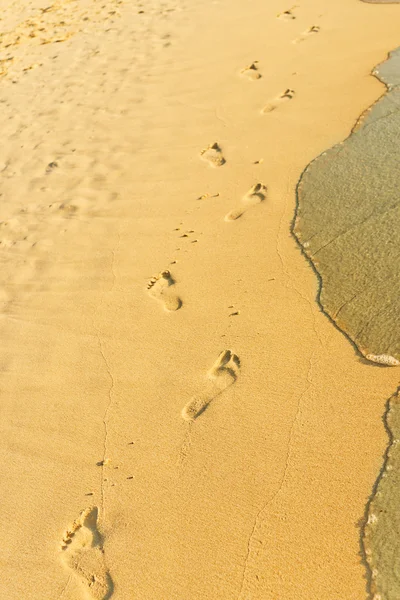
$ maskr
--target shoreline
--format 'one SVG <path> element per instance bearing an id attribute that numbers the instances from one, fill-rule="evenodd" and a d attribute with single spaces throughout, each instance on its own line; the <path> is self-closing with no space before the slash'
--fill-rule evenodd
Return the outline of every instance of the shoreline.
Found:
<path id="1" fill-rule="evenodd" d="M 385 125 L 390 119 L 391 127 L 396 129 L 395 112 L 391 105 L 396 105 L 399 76 L 395 71 L 400 51 L 396 49 L 390 52 L 387 59 L 374 68 L 371 74 L 378 78 L 386 87 L 386 92 L 360 116 L 347 138 L 319 155 L 304 170 L 299 180 L 296 193 L 297 201 L 292 231 L 304 254 L 312 263 L 319 280 L 318 302 L 325 313 L 355 346 L 362 357 L 372 363 L 390 366 L 400 366 L 400 343 L 391 334 L 396 328 L 396 308 L 393 299 L 389 304 L 389 309 L 385 311 L 388 321 L 385 334 L 385 323 L 379 322 L 379 334 L 368 333 L 366 320 L 372 321 L 371 313 L 378 314 L 380 300 L 371 298 L 365 300 L 362 308 L 358 307 L 350 308 L 360 294 L 365 295 L 368 288 L 385 296 L 385 292 L 375 281 L 374 271 L 382 271 L 377 265 L 383 262 L 391 264 L 397 262 L 390 254 L 379 257 L 383 242 L 390 245 L 392 240 L 385 240 L 385 232 L 376 233 L 372 228 L 363 232 L 363 242 L 367 236 L 369 244 L 360 251 L 358 262 L 360 274 L 353 269 L 345 267 L 347 258 L 343 248 L 349 237 L 357 238 L 357 228 L 361 229 L 377 215 L 378 220 L 385 207 L 385 187 L 387 185 L 390 205 L 392 189 L 396 187 L 396 175 L 382 169 L 378 151 L 370 150 L 371 145 L 376 149 L 378 144 L 387 157 L 387 145 L 390 141 L 389 129 L 380 140 L 380 127 L 373 129 L 375 122 L 385 118 Z M 368 173 L 372 186 L 377 187 L 378 196 L 369 189 L 367 193 L 359 172 L 359 163 Z M 315 201 L 315 196 L 321 188 L 319 179 L 323 179 L 326 192 L 324 207 Z M 387 210 L 387 226 L 395 237 L 397 233 L 390 224 L 394 217 L 391 205 Z M 332 228 L 332 216 L 337 211 L 339 223 Z M 348 288 L 345 272 L 353 286 Z M 325 258 L 324 249 L 329 246 L 329 253 Z M 334 205 L 330 208 L 329 201 L 334 198 Z M 335 171 L 336 182 L 330 178 Z M 341 296 L 341 285 L 344 290 L 345 297 Z M 343 176 L 337 181 L 339 171 Z M 341 160 L 346 167 L 342 171 Z M 333 256 L 336 251 L 341 258 Z M 347 189 L 352 190 L 346 197 Z M 361 324 L 363 328 L 356 334 Z M 362 283 L 357 282 L 360 275 Z"/>

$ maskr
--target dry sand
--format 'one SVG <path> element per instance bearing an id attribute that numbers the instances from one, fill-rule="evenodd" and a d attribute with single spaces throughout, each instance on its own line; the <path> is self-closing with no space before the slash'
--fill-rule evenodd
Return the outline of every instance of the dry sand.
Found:
<path id="1" fill-rule="evenodd" d="M 360 113 L 383 93 L 384 87 L 369 73 L 398 43 L 399 6 L 375 6 L 355 1 L 307 1 L 292 10 L 280 1 L 244 3 L 237 0 L 202 3 L 151 0 L 142 5 L 107 0 L 71 2 L 1 3 L 2 20 L 0 93 L 2 136 L 0 159 L 2 290 L 1 506 L 0 539 L 2 574 L 0 597 L 5 600 L 114 599 L 360 600 L 366 597 L 365 569 L 359 554 L 360 522 L 388 440 L 381 420 L 386 401 L 397 387 L 398 371 L 367 365 L 318 308 L 316 277 L 289 232 L 295 206 L 295 186 L 305 166 L 322 151 L 347 136 Z"/>

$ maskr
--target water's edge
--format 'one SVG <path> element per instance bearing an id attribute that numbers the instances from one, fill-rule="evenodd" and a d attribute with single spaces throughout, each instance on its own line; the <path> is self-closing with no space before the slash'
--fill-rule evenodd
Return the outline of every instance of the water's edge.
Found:
<path id="1" fill-rule="evenodd" d="M 397 225 L 400 219 L 400 164 L 397 139 L 400 139 L 400 48 L 389 54 L 389 59 L 374 69 L 373 74 L 386 85 L 387 90 L 375 103 L 362 114 L 346 139 L 318 156 L 303 170 L 296 189 L 296 205 L 291 230 L 303 253 L 310 261 L 319 280 L 317 300 L 322 310 L 352 343 L 360 357 L 381 365 L 400 366 L 400 340 L 397 336 L 400 326 L 400 299 L 395 288 L 400 278 L 400 229 Z"/>

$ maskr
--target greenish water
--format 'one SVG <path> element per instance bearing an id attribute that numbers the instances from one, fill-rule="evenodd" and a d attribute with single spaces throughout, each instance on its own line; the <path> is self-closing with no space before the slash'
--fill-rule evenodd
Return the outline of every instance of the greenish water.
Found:
<path id="1" fill-rule="evenodd" d="M 387 93 L 364 115 L 349 138 L 321 155 L 307 167 L 298 185 L 298 204 L 293 231 L 321 278 L 320 302 L 324 310 L 353 341 L 363 355 L 390 356 L 400 361 L 400 48 L 390 54 L 389 59 L 375 70 L 374 74 L 388 86 Z"/>

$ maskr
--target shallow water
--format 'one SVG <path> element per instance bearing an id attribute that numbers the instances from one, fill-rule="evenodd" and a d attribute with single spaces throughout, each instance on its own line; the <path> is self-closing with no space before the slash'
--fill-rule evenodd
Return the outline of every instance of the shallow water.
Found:
<path id="1" fill-rule="evenodd" d="M 375 69 L 374 74 L 389 87 L 387 93 L 361 117 L 349 138 L 321 155 L 307 167 L 298 185 L 298 204 L 294 233 L 321 277 L 320 302 L 324 309 L 343 331 L 347 333 L 364 355 L 388 355 L 400 360 L 400 296 L 399 292 L 400 270 L 400 154 L 399 150 L 400 128 L 400 48 L 390 54 L 389 59 Z"/>

